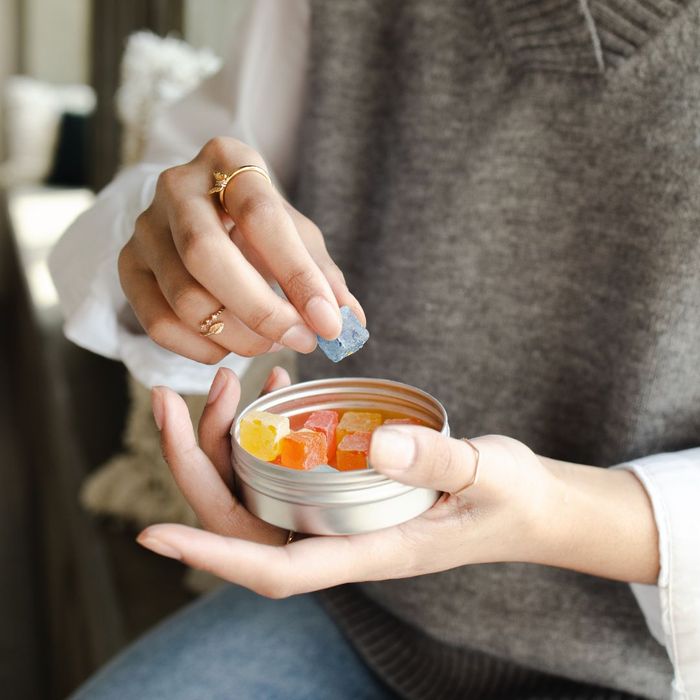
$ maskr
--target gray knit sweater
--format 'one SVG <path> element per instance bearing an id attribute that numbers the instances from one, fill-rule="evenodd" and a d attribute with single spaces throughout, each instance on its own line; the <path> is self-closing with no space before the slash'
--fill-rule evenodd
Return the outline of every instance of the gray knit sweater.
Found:
<path id="1" fill-rule="evenodd" d="M 336 373 L 397 378 L 428 390 L 446 403 L 455 435 L 502 433 L 518 438 L 543 455 L 605 467 L 635 456 L 694 446 L 700 433 L 700 208 L 700 7 L 669 0 L 321 0 L 313 4 L 310 90 L 297 202 L 324 230 L 331 249 L 366 310 L 372 337 L 365 350 L 335 367 L 316 357 L 304 362 L 306 378 Z M 505 564 L 466 567 L 436 575 L 343 588 L 327 596 L 330 607 L 363 656 L 405 697 L 614 697 L 606 688 L 651 698 L 668 698 L 672 670 L 664 649 L 651 638 L 628 585 L 539 566 Z"/>

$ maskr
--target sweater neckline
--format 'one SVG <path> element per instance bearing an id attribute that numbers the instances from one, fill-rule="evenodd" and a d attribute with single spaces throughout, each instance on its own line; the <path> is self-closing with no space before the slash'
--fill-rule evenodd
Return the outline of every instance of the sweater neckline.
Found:
<path id="1" fill-rule="evenodd" d="M 630 57 L 636 50 L 657 33 L 687 4 L 687 0 L 489 0 L 497 27 L 511 61 L 517 68 L 588 74 L 600 74 Z"/>

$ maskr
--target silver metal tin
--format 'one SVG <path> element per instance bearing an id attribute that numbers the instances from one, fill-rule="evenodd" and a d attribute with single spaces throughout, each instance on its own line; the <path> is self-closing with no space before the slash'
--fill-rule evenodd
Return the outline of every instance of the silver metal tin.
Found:
<path id="1" fill-rule="evenodd" d="M 332 473 L 294 470 L 277 466 L 256 458 L 242 448 L 239 443 L 240 420 L 248 411 L 259 410 L 291 416 L 322 409 L 394 411 L 418 419 L 449 437 L 449 426 L 445 409 L 433 396 L 409 385 L 383 379 L 345 378 L 310 381 L 278 390 L 258 399 L 241 412 L 232 429 L 232 457 L 238 496 L 249 511 L 271 524 L 298 532 L 323 535 L 357 534 L 396 525 L 416 517 L 431 507 L 440 495 L 438 491 L 405 485 L 386 477 L 372 469 Z"/>

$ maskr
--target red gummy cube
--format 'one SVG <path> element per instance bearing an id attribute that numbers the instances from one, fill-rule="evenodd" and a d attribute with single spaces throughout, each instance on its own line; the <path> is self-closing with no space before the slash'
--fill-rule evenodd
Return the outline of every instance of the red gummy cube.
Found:
<path id="1" fill-rule="evenodd" d="M 330 410 L 322 410 L 311 413 L 304 424 L 304 428 L 325 434 L 326 439 L 326 443 L 328 451 L 327 460 L 332 460 L 336 452 L 336 429 L 338 424 L 339 418 L 338 412 Z"/>
<path id="2" fill-rule="evenodd" d="M 326 462 L 326 455 L 327 451 L 325 435 L 319 432 L 304 430 L 289 433 L 280 442 L 281 449 L 280 462 L 282 466 L 295 469 L 308 470 Z"/>
<path id="3" fill-rule="evenodd" d="M 337 450 L 337 457 L 336 461 L 338 470 L 342 471 L 364 469 L 368 468 L 368 455 L 371 438 L 371 432 L 356 432 L 344 436 L 338 445 Z"/>

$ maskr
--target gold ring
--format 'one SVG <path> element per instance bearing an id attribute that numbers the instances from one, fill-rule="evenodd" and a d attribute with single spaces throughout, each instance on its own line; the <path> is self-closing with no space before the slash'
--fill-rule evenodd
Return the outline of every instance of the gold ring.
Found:
<path id="1" fill-rule="evenodd" d="M 470 482 L 461 488 L 460 492 L 469 488 L 473 486 L 477 483 L 479 472 L 480 455 L 480 451 L 472 441 L 466 438 L 462 438 L 462 441 L 468 444 L 474 452 L 475 458 L 474 474 Z"/>
<path id="2" fill-rule="evenodd" d="M 294 530 L 289 530 L 289 531 L 285 545 L 287 545 L 291 544 L 294 540 L 296 534 Z"/>
<path id="3" fill-rule="evenodd" d="M 209 316 L 200 323 L 200 334 L 206 337 L 222 333 L 224 329 L 224 323 L 218 320 L 221 316 L 226 307 L 222 306 L 215 312 Z"/>
<path id="4" fill-rule="evenodd" d="M 220 203 L 225 212 L 228 214 L 224 199 L 226 188 L 231 181 L 237 176 L 246 172 L 253 172 L 258 174 L 265 178 L 270 185 L 273 184 L 268 172 L 262 167 L 255 165 L 245 165 L 240 167 L 233 172 L 229 174 L 218 171 L 213 172 L 215 184 L 208 192 L 209 195 L 218 194 Z"/>

